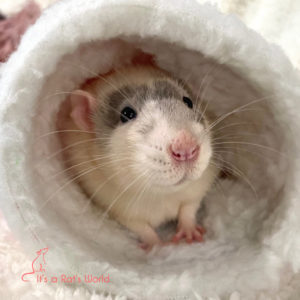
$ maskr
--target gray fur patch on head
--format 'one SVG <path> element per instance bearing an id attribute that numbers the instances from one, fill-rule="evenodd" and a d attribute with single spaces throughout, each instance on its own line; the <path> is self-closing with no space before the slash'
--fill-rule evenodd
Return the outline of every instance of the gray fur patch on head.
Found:
<path id="1" fill-rule="evenodd" d="M 106 96 L 103 102 L 100 106 L 95 117 L 96 126 L 97 124 L 100 128 L 103 124 L 104 125 L 109 128 L 113 129 L 119 124 L 120 120 L 120 115 L 122 108 L 128 105 L 138 111 L 141 108 L 149 93 L 149 88 L 145 85 L 136 86 L 124 85 L 124 86 L 114 91 Z"/>
<path id="2" fill-rule="evenodd" d="M 135 90 L 133 86 L 125 85 L 119 89 L 114 91 L 105 98 L 104 104 L 105 114 L 104 112 L 105 119 L 105 123 L 108 127 L 113 128 L 119 123 L 120 119 L 120 114 L 119 109 L 122 104 L 123 103 L 128 99 L 132 98 L 135 94 Z"/>
<path id="3" fill-rule="evenodd" d="M 181 94 L 179 91 L 178 87 L 177 87 L 169 81 L 167 80 L 158 80 L 154 82 L 153 93 L 153 98 L 158 100 L 165 99 L 179 99 L 181 98 Z"/>
<path id="4" fill-rule="evenodd" d="M 125 85 L 107 95 L 94 116 L 94 120 L 97 128 L 112 130 L 113 129 L 120 124 L 120 115 L 123 108 L 129 106 L 137 111 L 138 115 L 143 108 L 146 101 L 156 101 L 162 111 L 165 112 L 167 118 L 172 119 L 183 120 L 183 123 L 185 120 L 192 119 L 202 123 L 201 114 L 189 109 L 185 111 L 182 99 L 183 96 L 192 96 L 190 90 L 187 89 L 175 79 L 174 82 L 170 79 L 158 79 L 149 84 L 131 85 Z M 147 122 L 143 122 L 139 132 L 143 134 L 147 134 L 153 129 L 155 124 Z M 177 100 L 180 103 L 178 108 Z"/>

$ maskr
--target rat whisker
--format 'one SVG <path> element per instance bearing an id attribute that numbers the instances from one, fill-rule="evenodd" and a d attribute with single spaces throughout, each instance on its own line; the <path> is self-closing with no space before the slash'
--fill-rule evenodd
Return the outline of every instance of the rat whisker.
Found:
<path id="1" fill-rule="evenodd" d="M 55 152 L 49 156 L 45 158 L 45 160 L 49 160 L 53 158 L 64 151 L 76 146 L 91 142 L 99 141 L 103 140 L 102 136 L 101 138 L 99 137 L 95 137 L 97 138 L 87 139 L 83 141 L 76 142 L 61 149 Z"/>
<path id="2" fill-rule="evenodd" d="M 84 210 L 91 204 L 93 199 L 96 195 L 98 193 L 99 193 L 102 188 L 110 181 L 117 176 L 121 174 L 123 170 L 121 170 L 108 177 L 108 179 L 101 184 L 89 198 L 87 204 L 83 209 Z M 109 163 L 115 163 L 117 161 L 121 162 L 122 161 L 130 161 L 131 157 L 127 156 L 125 156 L 117 160 L 113 160 Z"/>
<path id="3" fill-rule="evenodd" d="M 204 114 L 203 112 L 202 114 L 202 104 L 204 104 L 204 96 L 208 87 L 210 83 L 210 80 L 202 92 L 202 87 L 205 82 L 208 78 L 209 74 L 210 76 L 214 70 L 220 66 L 215 62 L 214 62 L 212 66 L 206 73 L 204 77 L 202 78 L 199 90 L 197 95 L 196 102 L 196 112 L 201 113 L 201 118 L 203 118 Z M 199 95 L 200 97 L 200 102 L 199 99 Z"/>
<path id="4" fill-rule="evenodd" d="M 178 81 L 178 82 L 180 86 L 180 81 L 181 81 L 187 86 L 189 86 L 188 82 L 192 75 L 192 71 L 189 71 L 187 76 L 184 77 L 186 78 L 180 78 Z"/>
<path id="5" fill-rule="evenodd" d="M 220 179 L 216 177 L 214 183 L 216 187 L 218 187 L 221 192 L 221 194 L 223 198 L 224 201 L 221 201 L 219 202 L 222 208 L 226 211 L 227 207 L 225 206 L 227 205 L 226 202 L 227 202 L 226 200 L 228 196 L 228 195 L 225 191 L 221 183 L 221 180 Z"/>
<path id="6" fill-rule="evenodd" d="M 256 152 L 250 151 L 246 149 L 239 149 L 231 147 L 232 148 L 221 148 L 221 150 L 217 149 L 214 149 L 214 153 L 222 155 L 225 154 L 230 154 L 236 157 L 237 156 L 242 158 L 242 159 L 247 161 L 253 163 L 250 157 L 246 156 L 239 152 L 241 151 L 249 153 L 265 160 L 266 159 L 272 159 L 269 157 Z M 231 150 L 233 151 L 230 151 Z"/>
<path id="7" fill-rule="evenodd" d="M 224 168 L 227 169 L 237 175 L 247 183 L 253 192 L 257 200 L 258 200 L 258 196 L 256 191 L 253 185 L 247 176 L 239 169 L 231 163 L 223 159 L 218 156 L 219 157 L 214 156 L 214 159 L 218 159 L 219 161 L 225 163 Z M 229 166 L 229 167 L 227 166 L 228 164 Z"/>
<path id="8" fill-rule="evenodd" d="M 247 107 L 263 101 L 268 100 L 276 95 L 269 95 L 271 96 L 266 96 L 252 101 L 238 107 L 227 113 L 226 113 L 218 118 L 208 127 L 207 131 L 209 131 L 214 128 L 214 127 L 225 119 L 233 114 L 238 113 L 236 112 L 241 112 L 244 108 L 248 108 Z"/>
<path id="9" fill-rule="evenodd" d="M 112 155 L 114 156 L 109 156 L 106 158 L 96 158 L 79 163 L 65 169 L 59 172 L 58 172 L 49 178 L 49 180 L 52 180 L 56 178 L 60 175 L 68 172 L 73 169 L 82 165 L 87 164 L 93 162 L 95 162 L 112 157 L 116 157 L 116 155 Z M 112 164 L 116 162 L 120 162 L 128 159 L 128 157 L 124 157 L 126 158 L 121 158 L 117 159 L 109 160 L 104 163 L 100 165 L 97 166 L 100 167 L 101 167 Z M 86 169 L 87 170 L 90 168 Z M 84 169 L 83 171 L 85 171 Z"/>
<path id="10" fill-rule="evenodd" d="M 255 137 L 260 137 L 264 136 L 262 134 L 248 133 L 242 132 L 244 133 L 237 134 L 233 134 L 233 133 L 226 135 L 221 136 L 223 137 L 213 137 L 211 140 L 212 142 L 220 140 L 224 140 L 226 137 L 226 139 L 233 138 L 231 139 L 246 137 L 244 136 Z"/>
<path id="11" fill-rule="evenodd" d="M 236 147 L 229 147 L 225 146 L 227 147 L 214 147 L 214 152 L 228 153 L 231 154 L 240 156 L 244 158 L 246 158 L 243 154 L 238 152 L 246 152 L 256 156 L 263 159 L 272 159 L 272 158 L 262 153 L 260 153 L 256 151 L 251 151 L 248 149 Z M 234 151 L 229 151 L 226 149 L 232 150 Z M 274 154 L 276 154 L 275 152 Z M 250 160 L 249 158 L 248 160 Z"/>
<path id="12" fill-rule="evenodd" d="M 283 153 L 274 148 L 259 144 L 247 142 L 239 142 L 237 141 L 229 142 L 225 141 L 227 142 L 212 143 L 212 146 L 219 145 L 233 144 L 244 145 L 252 146 L 257 147 L 274 152 L 278 154 L 279 155 L 286 157 L 286 154 Z"/>
<path id="13" fill-rule="evenodd" d="M 201 94 L 203 84 L 204 84 L 209 74 L 209 70 L 202 79 L 200 83 L 200 84 L 196 97 L 195 101 L 196 105 L 195 110 L 198 112 L 201 108 L 203 101 L 203 99 L 199 99 Z"/>
<path id="14" fill-rule="evenodd" d="M 220 131 L 222 129 L 229 127 L 231 127 L 231 124 L 216 129 L 215 126 L 218 124 L 214 124 L 220 119 L 224 116 L 224 119 L 228 117 L 229 115 L 226 114 L 222 115 L 218 118 L 206 128 L 204 128 L 203 132 L 201 137 L 204 138 L 209 134 L 212 132 L 213 136 L 214 136 L 216 132 Z M 257 111 L 257 109 L 245 108 L 236 112 L 246 112 L 253 111 Z M 242 123 L 235 123 L 235 125 L 240 124 L 244 124 Z M 244 123 L 247 124 L 252 125 L 249 123 Z M 214 129 L 213 133 L 212 130 L 212 129 Z M 219 121 L 223 121 L 223 119 Z M 231 116 L 231 113 L 230 114 Z M 222 135 L 222 132 L 221 133 Z"/>
<path id="15" fill-rule="evenodd" d="M 79 178 L 98 169 L 99 169 L 99 166 L 94 166 L 96 167 L 90 168 L 86 171 L 81 173 L 70 180 L 68 181 L 59 188 L 46 199 L 42 205 L 38 208 L 38 212 L 42 210 L 48 202 L 54 198 L 57 194 L 67 186 L 74 182 Z"/>
<path id="16" fill-rule="evenodd" d="M 251 123 L 247 122 L 240 122 L 236 123 L 232 123 L 228 125 L 226 125 L 222 127 L 218 128 L 214 130 L 214 134 L 219 131 L 224 130 L 226 128 L 232 127 L 240 125 L 251 125 Z"/>
<path id="17" fill-rule="evenodd" d="M 137 188 L 137 193 L 133 196 L 131 200 L 128 204 L 124 210 L 124 215 L 126 215 L 128 210 L 131 209 L 132 206 L 134 206 L 134 204 L 139 203 L 139 202 L 146 190 L 150 187 L 151 187 L 151 180 L 149 183 L 149 179 L 151 179 L 153 175 L 150 174 L 144 181 L 145 182 L 141 182 L 141 184 L 139 188 Z M 127 218 L 129 222 L 129 215 Z"/>
<path id="18" fill-rule="evenodd" d="M 201 119 L 203 118 L 206 113 L 206 111 L 212 98 L 211 96 L 206 102 L 206 104 L 203 110 L 202 108 L 200 112 L 201 114 Z M 205 100 L 204 100 L 209 87 L 210 87 L 210 85 L 212 81 L 212 80 L 209 82 L 208 83 L 204 89 L 202 94 L 201 97 L 203 99 L 202 102 L 203 104 Z"/>
<path id="19" fill-rule="evenodd" d="M 102 217 L 100 221 L 100 228 L 105 218 L 109 212 L 115 204 L 121 197 L 124 193 L 130 189 L 136 182 L 142 179 L 145 174 L 147 174 L 148 170 L 146 170 L 138 176 L 125 188 L 119 193 L 108 207 L 102 215 Z"/>
<path id="20" fill-rule="evenodd" d="M 77 129 L 79 130 L 58 130 L 52 131 L 42 135 L 38 136 L 37 139 L 43 138 L 45 137 L 49 137 L 47 136 L 52 135 L 62 133 L 89 133 L 93 134 L 96 132 L 94 131 L 87 131 L 81 130 Z"/>
<path id="21" fill-rule="evenodd" d="M 259 109 L 249 108 L 243 108 L 239 109 L 235 110 L 237 111 L 232 111 L 229 113 L 224 114 L 219 117 L 206 128 L 205 131 L 208 133 L 213 129 L 220 123 L 228 117 L 235 113 L 248 112 L 259 111 Z M 254 124 L 250 124 L 248 125 L 252 125 Z"/>
<path id="22" fill-rule="evenodd" d="M 116 154 L 106 154 L 100 155 L 100 154 L 98 155 L 94 154 L 93 157 L 95 158 L 99 158 L 97 159 L 101 160 L 113 157 L 118 157 L 118 155 Z M 77 154 L 77 160 L 90 159 L 91 157 L 91 155 L 82 155 L 78 156 Z M 69 162 L 74 160 L 73 158 L 69 158 L 69 159 L 64 158 L 63 160 L 65 164 L 65 165 L 69 165 Z M 88 147 L 85 149 L 89 149 Z"/>
<path id="23" fill-rule="evenodd" d="M 151 202 L 154 201 L 154 204 L 156 202 L 158 197 L 158 192 L 159 194 L 158 190 L 154 189 L 154 190 L 152 189 L 151 193 L 152 195 L 152 201 L 150 201 L 149 200 L 146 204 L 148 209 L 147 210 L 147 219 L 150 219 L 151 217 L 151 210 L 150 206 L 151 206 L 153 202 Z M 149 185 L 148 189 L 150 190 L 152 186 L 150 179 L 149 181 Z M 155 178 L 155 177 L 154 173 L 151 178 Z M 163 203 L 164 207 L 166 206 L 166 202 Z"/>
<path id="24" fill-rule="evenodd" d="M 72 94 L 72 91 L 60 91 L 56 92 L 52 94 L 46 96 L 42 98 L 41 99 L 40 101 L 48 100 L 49 99 L 56 96 L 64 95 L 68 95 Z"/>
<path id="25" fill-rule="evenodd" d="M 131 200 L 127 206 L 126 210 L 128 210 L 137 203 L 139 203 L 140 200 L 145 192 L 149 190 L 152 186 L 152 182 L 151 179 L 155 176 L 149 172 L 148 173 L 148 175 L 141 184 L 142 189 L 140 190 L 140 194 L 136 196 L 136 197 Z M 133 216 L 136 212 L 137 214 L 137 208 L 138 206 L 136 204 L 135 209 L 135 213 L 133 213 Z M 146 203 L 143 203 L 143 205 L 146 205 Z M 130 221 L 130 220 L 128 216 L 128 221 Z M 145 177 L 147 174 L 147 173 L 144 175 Z M 148 200 L 147 203 L 148 205 Z"/>
<path id="26" fill-rule="evenodd" d="M 88 69 L 82 65 L 79 65 L 68 62 L 64 62 L 62 63 L 67 63 L 72 66 L 80 68 L 80 69 L 85 71 L 89 73 L 95 77 L 96 78 L 98 78 L 102 80 L 109 85 L 116 91 L 120 92 L 120 93 L 128 102 L 132 104 L 132 103 L 128 94 L 125 93 L 127 92 L 122 91 L 121 88 L 119 88 L 110 80 L 104 76 L 101 75 Z"/>
<path id="27" fill-rule="evenodd" d="M 120 175 L 123 170 L 120 170 L 114 173 L 110 176 L 104 182 L 99 185 L 93 194 L 89 197 L 87 202 L 83 208 L 82 207 L 82 212 L 83 214 L 91 203 L 92 203 L 93 199 L 100 190 L 110 181 L 117 176 Z"/>

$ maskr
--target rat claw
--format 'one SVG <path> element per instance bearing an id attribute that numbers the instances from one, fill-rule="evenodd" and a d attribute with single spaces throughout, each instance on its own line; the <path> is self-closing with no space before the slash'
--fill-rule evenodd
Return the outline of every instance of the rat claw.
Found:
<path id="1" fill-rule="evenodd" d="M 191 244 L 193 242 L 193 238 L 191 237 L 187 237 L 186 239 L 186 243 Z"/>
<path id="2" fill-rule="evenodd" d="M 199 242 L 203 242 L 203 234 L 197 231 L 195 231 L 194 234 L 194 240 L 198 241 Z"/>
<path id="3" fill-rule="evenodd" d="M 196 240 L 199 242 L 203 242 L 203 237 L 201 236 L 197 237 L 196 236 Z"/>
<path id="4" fill-rule="evenodd" d="M 200 225 L 197 225 L 196 228 L 202 235 L 206 233 L 206 229 Z"/>
<path id="5" fill-rule="evenodd" d="M 198 242 L 203 242 L 203 236 L 206 232 L 206 231 L 203 227 L 199 225 L 195 225 L 194 227 L 188 228 L 177 228 L 177 231 L 172 240 L 172 242 L 177 244 L 180 240 L 185 239 L 186 243 L 191 244 L 189 243 Z"/>
<path id="6" fill-rule="evenodd" d="M 177 243 L 182 239 L 186 237 L 186 233 L 181 229 L 179 229 L 178 227 L 177 232 L 174 236 L 172 240 L 173 243 Z"/>

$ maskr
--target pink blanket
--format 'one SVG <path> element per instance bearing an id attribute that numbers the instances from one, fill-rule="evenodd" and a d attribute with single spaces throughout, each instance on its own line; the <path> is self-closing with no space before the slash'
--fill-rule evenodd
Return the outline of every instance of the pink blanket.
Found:
<path id="1" fill-rule="evenodd" d="M 23 10 L 18 13 L 3 20 L 0 20 L 0 62 L 5 62 L 13 51 L 17 48 L 21 37 L 28 27 L 33 24 L 41 12 L 39 6 L 35 2 L 31 1 L 23 9 Z"/>

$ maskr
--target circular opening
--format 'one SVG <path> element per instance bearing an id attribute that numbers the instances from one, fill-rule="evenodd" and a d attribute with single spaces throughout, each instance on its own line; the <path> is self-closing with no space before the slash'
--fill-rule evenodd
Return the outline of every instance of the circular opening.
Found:
<path id="1" fill-rule="evenodd" d="M 32 153 L 36 169 L 36 179 L 39 185 L 43 186 L 43 196 L 37 199 L 40 214 L 47 218 L 54 213 L 67 227 L 80 243 L 76 247 L 88 248 L 94 259 L 108 262 L 119 267 L 127 267 L 128 257 L 136 263 L 140 262 L 144 263 L 144 253 L 137 247 L 136 242 L 129 232 L 113 221 L 101 219 L 99 228 L 99 215 L 92 206 L 87 205 L 87 199 L 76 183 L 71 181 L 64 169 L 55 126 L 56 115 L 61 103 L 72 90 L 80 86 L 86 79 L 105 73 L 131 60 L 137 50 L 152 54 L 158 66 L 190 84 L 196 94 L 201 93 L 208 113 L 214 121 L 220 119 L 216 134 L 215 153 L 222 165 L 222 170 L 210 192 L 205 198 L 199 217 L 208 230 L 206 243 L 196 245 L 180 245 L 171 250 L 174 254 L 174 259 L 164 261 L 164 255 L 156 256 L 161 258 L 159 266 L 161 272 L 165 265 L 175 264 L 183 270 L 189 260 L 191 268 L 195 257 L 198 261 L 207 260 L 207 249 L 219 243 L 231 244 L 238 243 L 241 247 L 247 242 L 259 239 L 264 224 L 280 200 L 282 189 L 284 185 L 284 175 L 280 180 L 276 174 L 287 172 L 287 162 L 284 154 L 285 140 L 282 127 L 276 119 L 271 101 L 273 97 L 261 94 L 244 78 L 226 66 L 195 52 L 157 40 L 142 40 L 131 37 L 127 40 L 118 40 L 90 43 L 82 46 L 74 53 L 63 57 L 54 73 L 49 78 L 40 96 L 38 115 L 34 125 L 36 141 Z M 162 235 L 168 236 L 175 226 L 165 226 L 159 229 Z M 192 253 L 189 258 L 182 254 L 188 246 Z M 119 248 L 110 248 L 115 243 L 120 244 Z M 204 258 L 198 258 L 199 250 Z M 130 255 L 126 249 L 131 249 Z"/>
<path id="2" fill-rule="evenodd" d="M 273 74 L 269 66 L 276 60 L 268 47 L 272 59 L 267 58 L 259 70 L 271 71 L 270 78 L 261 76 L 255 81 L 253 73 L 242 76 L 236 70 L 247 73 L 241 69 L 251 70 L 251 61 L 257 67 L 259 60 L 255 55 L 246 60 L 244 53 L 235 60 L 232 55 L 225 55 L 227 65 L 221 62 L 221 58 L 215 61 L 198 52 L 187 49 L 181 45 L 217 55 L 221 48 L 214 43 L 211 50 L 211 36 L 217 40 L 222 36 L 222 53 L 230 52 L 232 39 L 231 27 L 221 15 L 216 14 L 209 8 L 197 11 L 197 18 L 191 18 L 193 8 L 191 4 L 188 16 L 192 23 L 178 24 L 175 10 L 170 10 L 168 21 L 161 27 L 152 28 L 153 38 L 143 38 L 128 35 L 118 40 L 99 41 L 81 45 L 75 52 L 65 56 L 56 64 L 56 68 L 46 80 L 39 97 L 36 109 L 31 132 L 26 132 L 28 139 L 17 143 L 16 152 L 23 153 L 21 147 L 25 145 L 27 155 L 22 177 L 27 184 L 23 190 L 14 179 L 19 176 L 18 169 L 10 171 L 9 188 L 17 194 L 15 203 L 20 211 L 24 210 L 27 223 L 37 214 L 42 217 L 42 222 L 33 223 L 32 227 L 37 237 L 50 247 L 56 263 L 52 268 L 83 273 L 110 270 L 116 289 L 129 290 L 125 287 L 134 286 L 140 290 L 147 286 L 157 287 L 157 283 L 166 278 L 179 289 L 177 273 L 183 272 L 183 282 L 205 294 L 226 292 L 233 287 L 246 286 L 242 283 L 250 280 L 249 288 L 265 289 L 275 284 L 268 274 L 277 274 L 283 257 L 274 257 L 274 244 L 271 250 L 263 246 L 273 230 L 277 231 L 279 222 L 284 221 L 285 209 L 291 210 L 292 196 L 286 197 L 291 175 L 285 153 L 291 142 L 285 134 L 288 127 L 280 109 L 287 103 L 279 103 L 286 90 L 292 100 L 297 93 L 284 86 L 290 78 L 292 83 L 294 78 L 286 61 L 279 55 L 280 66 Z M 163 248 L 156 253 L 147 255 L 136 246 L 136 241 L 130 233 L 112 220 L 104 220 L 99 229 L 99 211 L 86 206 L 87 199 L 78 186 L 70 182 L 65 172 L 56 131 L 56 121 L 59 108 L 69 92 L 81 85 L 88 78 L 105 73 L 132 59 L 136 49 L 153 55 L 158 66 L 190 84 L 195 92 L 200 92 L 207 102 L 207 110 L 213 119 L 221 118 L 226 131 L 224 148 L 218 150 L 219 159 L 227 161 L 227 168 L 223 168 L 215 185 L 205 199 L 198 218 L 208 229 L 206 243 Z M 149 37 L 149 28 L 153 15 L 160 16 L 158 12 L 144 7 L 133 7 L 132 12 L 138 10 L 147 16 L 140 22 L 142 30 L 132 30 L 133 23 L 127 22 L 129 13 L 121 14 L 128 8 L 124 5 L 112 10 L 124 20 L 124 32 L 130 32 Z M 118 25 L 111 30 L 103 30 L 113 18 L 100 18 L 93 6 L 90 20 L 98 30 L 85 32 L 83 40 L 95 40 L 95 36 L 107 37 L 119 35 L 120 29 Z M 253 41 L 261 42 L 260 47 L 250 45 L 246 40 L 248 36 L 242 27 L 238 25 L 233 39 L 240 37 L 238 44 L 245 44 L 246 53 L 267 46 L 260 39 L 253 37 Z M 37 62 L 29 59 L 29 51 L 25 51 L 29 66 L 39 65 L 45 75 L 52 68 L 42 58 Z M 41 80 L 32 67 L 31 76 L 16 77 L 21 86 L 31 85 L 33 80 Z M 22 93 L 27 101 L 18 102 L 18 110 L 28 112 L 26 108 L 33 93 L 19 90 L 16 100 Z M 83 37 L 79 35 L 70 42 L 66 42 L 66 48 L 59 49 L 58 54 L 71 48 Z M 161 235 L 166 236 L 175 228 L 170 225 L 159 229 Z M 31 122 L 31 117 L 29 122 L 22 120 L 7 125 L 13 128 Z M 196 39 L 188 26 L 193 24 L 200 31 Z M 215 16 L 219 25 L 225 23 L 229 26 L 220 30 L 213 24 Z M 155 33 L 167 39 L 181 43 L 168 43 L 156 38 Z M 86 22 L 87 14 L 78 16 L 78 25 Z M 59 42 L 47 42 L 47 50 L 57 47 Z M 285 74 L 289 79 L 281 83 L 279 73 Z M 202 24 L 205 32 L 215 29 L 209 37 L 200 30 Z M 224 284 L 216 286 L 216 278 L 222 278 Z M 62 26 L 64 35 L 70 33 L 67 26 Z M 133 275 L 128 278 L 119 271 L 126 271 Z M 251 85 L 250 81 L 261 82 L 258 86 Z M 24 195 L 29 189 L 27 200 L 22 202 Z M 5 154 L 12 161 L 14 153 Z M 30 202 L 33 197 L 37 207 L 32 206 Z M 235 111 L 223 120 L 222 116 Z M 5 151 L 10 152 L 12 141 Z M 261 281 L 264 271 L 267 276 Z M 179 35 L 182 30 L 188 34 Z M 21 50 L 28 45 L 24 42 Z M 16 108 L 13 103 L 9 110 Z M 51 35 L 51 27 L 46 36 Z M 31 152 L 26 148 L 29 143 Z M 244 32 L 246 39 L 241 38 Z"/>

